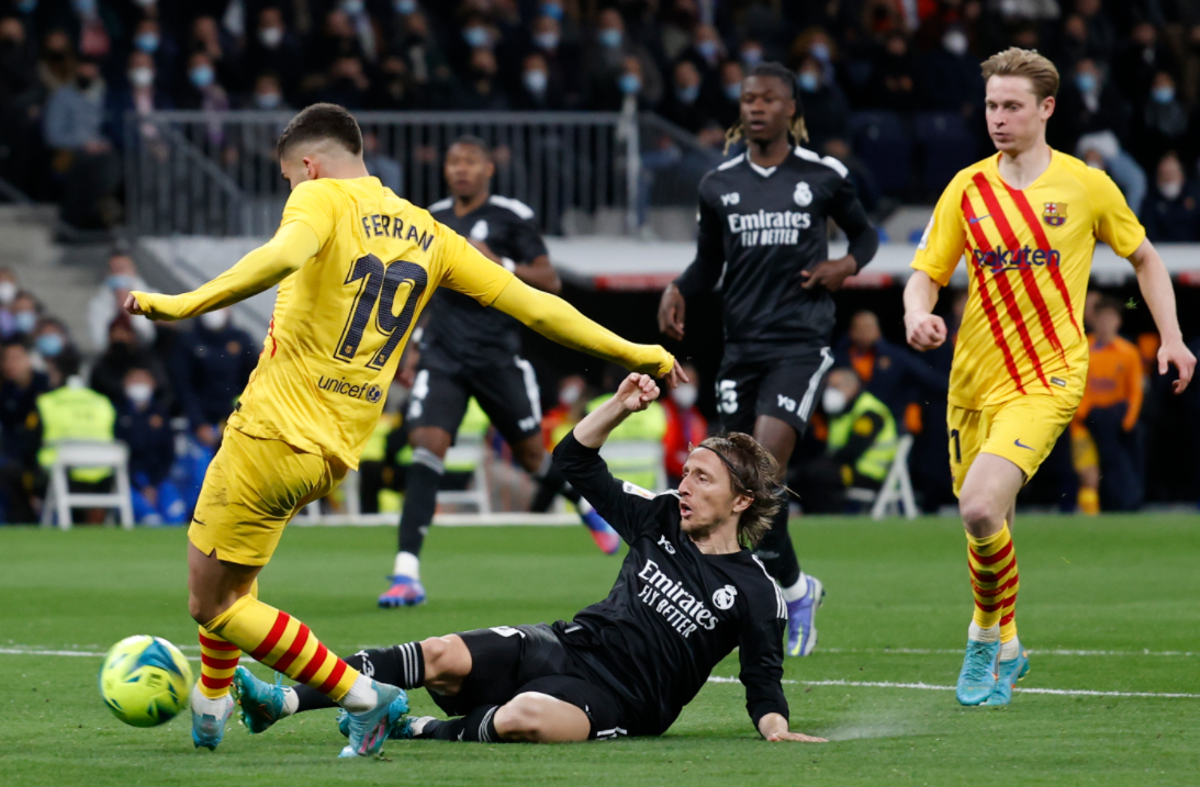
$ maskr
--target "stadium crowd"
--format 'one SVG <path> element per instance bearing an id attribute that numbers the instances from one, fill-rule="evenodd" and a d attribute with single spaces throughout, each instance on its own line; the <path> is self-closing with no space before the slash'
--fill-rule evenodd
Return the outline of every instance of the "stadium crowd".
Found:
<path id="1" fill-rule="evenodd" d="M 734 117 L 744 68 L 777 59 L 796 70 L 811 146 L 846 161 L 867 206 L 880 215 L 893 203 L 936 195 L 955 170 L 990 151 L 982 119 L 981 58 L 1010 44 L 1046 51 L 1064 74 L 1050 143 L 1110 172 L 1155 241 L 1200 242 L 1200 4 L 1178 0 L 838 0 L 820 3 L 712 0 L 209 0 L 183 4 L 143 0 L 0 0 L 0 177 L 36 199 L 59 201 L 68 224 L 101 228 L 121 222 L 121 159 L 128 116 L 165 108 L 283 110 L 329 100 L 356 110 L 615 110 L 631 106 L 660 114 L 718 154 Z M 6 523 L 35 520 L 54 438 L 113 437 L 129 441 L 138 518 L 148 522 L 184 522 L 222 426 L 254 364 L 259 344 L 218 313 L 181 327 L 126 318 L 118 304 L 130 289 L 146 289 L 129 255 L 114 253 L 107 278 L 88 308 L 88 327 L 98 357 L 82 358 L 69 332 L 10 271 L 0 270 L 0 341 L 4 342 L 0 407 L 0 490 Z M 793 482 L 809 509 L 842 510 L 847 488 L 877 489 L 900 436 L 913 434 L 913 479 L 928 510 L 951 502 L 942 428 L 950 351 L 922 357 L 887 341 L 874 314 L 860 311 L 839 343 L 823 419 L 795 463 Z M 1153 369 L 1154 337 L 1120 338 L 1122 305 L 1098 298 L 1088 303 L 1094 360 L 1087 398 L 1074 427 L 1038 477 L 1048 499 L 1067 509 L 1136 509 L 1146 495 L 1147 440 L 1174 427 L 1160 423 L 1166 388 Z M 674 390 L 637 438 L 663 441 L 666 479 L 678 477 L 680 454 L 710 429 L 700 407 L 708 380 Z M 604 390 L 573 374 L 559 383 L 558 405 L 546 414 L 548 445 L 560 438 Z M 364 487 L 372 496 L 403 483 L 394 418 L 367 460 L 378 471 Z M 1193 386 L 1182 408 L 1191 446 L 1200 446 L 1200 391 Z M 72 477 L 77 484 L 107 484 L 105 474 L 79 470 Z M 368 160 L 396 164 L 367 137 Z M 399 165 L 379 176 L 403 187 Z"/>
<path id="2" fill-rule="evenodd" d="M 131 289 L 146 289 L 129 254 L 115 249 L 108 261 L 109 274 L 89 301 L 86 323 L 99 354 L 83 356 L 63 321 L 45 312 L 36 294 L 24 290 L 10 269 L 0 269 L 0 523 L 38 521 L 58 439 L 119 440 L 129 444 L 135 518 L 142 524 L 186 523 L 225 423 L 256 362 L 261 343 L 231 323 L 227 309 L 181 324 L 132 320 L 118 307 Z M 866 309 L 855 312 L 835 346 L 835 360 L 814 426 L 794 457 L 788 482 L 806 512 L 854 512 L 880 488 L 904 435 L 915 440 L 908 462 L 919 504 L 930 513 L 953 503 L 943 427 L 953 342 L 922 356 L 885 338 L 876 314 Z M 1092 348 L 1087 393 L 1071 430 L 1063 436 L 1025 501 L 1065 511 L 1137 510 L 1147 498 L 1149 452 L 1165 432 L 1187 434 L 1191 489 L 1200 489 L 1200 391 L 1195 385 L 1182 397 L 1180 421 L 1166 424 L 1168 381 L 1156 373 L 1157 335 L 1120 336 L 1125 304 L 1093 291 L 1084 310 Z M 717 421 L 701 393 L 712 384 L 690 363 L 685 367 L 691 379 L 614 433 L 611 440 L 662 444 L 662 467 L 632 470 L 629 479 L 648 487 L 677 484 L 689 449 L 715 430 Z M 395 382 L 379 427 L 362 458 L 362 511 L 397 510 L 411 456 L 403 417 L 406 388 Z M 615 368 L 596 380 L 574 373 L 562 377 L 542 423 L 546 448 L 552 448 L 585 414 L 606 400 L 622 377 Z M 502 507 L 524 507 L 534 490 L 511 491 L 529 482 L 481 411 L 471 409 L 460 431 L 483 434 Z M 71 486 L 82 491 L 108 489 L 113 481 L 108 469 L 72 469 Z M 471 483 L 474 467 L 448 467 L 447 485 Z M 966 295 L 958 293 L 948 319 L 953 337 Z M 97 509 L 78 516 L 83 521 L 101 521 L 106 513 Z M 1189 344 L 1200 352 L 1200 337 Z"/>
<path id="3" fill-rule="evenodd" d="M 103 227 L 120 221 L 120 162 L 127 114 L 164 109 L 285 109 L 328 100 L 356 110 L 617 110 L 628 104 L 658 113 L 718 151 L 736 110 L 743 69 L 764 60 L 779 60 L 797 71 L 812 147 L 848 161 L 869 209 L 936 194 L 954 171 L 986 151 L 979 60 L 1009 44 L 1038 49 L 1055 59 L 1064 77 L 1050 143 L 1111 172 L 1155 240 L 1200 241 L 1200 111 L 1200 5 L 1184 0 L 839 0 L 817 3 L 728 0 L 207 0 L 183 4 L 144 0 L 2 0 L 0 9 L 0 176 L 37 199 L 62 201 L 66 219 L 76 226 Z"/>

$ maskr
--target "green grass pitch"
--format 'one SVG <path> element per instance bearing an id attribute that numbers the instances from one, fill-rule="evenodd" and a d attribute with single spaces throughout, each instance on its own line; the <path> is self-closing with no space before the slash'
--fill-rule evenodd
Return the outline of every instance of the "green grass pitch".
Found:
<path id="1" fill-rule="evenodd" d="M 829 737 L 828 745 L 768 744 L 759 739 L 745 714 L 740 684 L 711 683 L 661 739 L 550 746 L 389 742 L 382 761 L 337 761 L 341 741 L 330 713 L 305 714 L 254 738 L 234 724 L 216 753 L 193 750 L 186 716 L 149 731 L 123 726 L 109 714 L 96 693 L 97 655 L 50 655 L 50 650 L 100 654 L 121 637 L 142 632 L 166 637 L 197 658 L 195 629 L 186 613 L 183 530 L 0 530 L 0 785 L 390 785 L 839 785 L 1200 785 L 1200 605 L 1196 589 L 1200 520 L 1195 516 L 1146 516 L 1087 519 L 1019 517 L 1015 531 L 1022 578 L 1019 619 L 1034 665 L 1022 688 L 1068 690 L 1066 694 L 1019 692 L 1009 709 L 963 709 L 950 691 L 913 687 L 953 685 L 970 611 L 963 536 L 954 521 L 884 522 L 811 518 L 791 526 L 805 567 L 825 581 L 829 596 L 819 617 L 820 645 L 813 657 L 786 662 L 793 728 Z M 390 528 L 295 529 L 291 528 L 261 579 L 262 599 L 296 614 L 339 653 L 478 627 L 559 619 L 605 595 L 619 562 L 598 554 L 581 528 L 435 528 L 428 541 L 423 571 L 431 602 L 419 609 L 381 610 L 374 607 L 395 546 Z M 736 676 L 736 656 L 718 666 L 715 676 Z M 423 691 L 414 691 L 415 711 L 435 709 Z"/>

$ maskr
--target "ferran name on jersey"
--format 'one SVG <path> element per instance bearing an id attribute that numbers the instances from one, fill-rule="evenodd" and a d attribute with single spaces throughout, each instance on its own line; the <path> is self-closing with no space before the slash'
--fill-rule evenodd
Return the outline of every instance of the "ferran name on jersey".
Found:
<path id="1" fill-rule="evenodd" d="M 434 234 L 428 231 L 420 230 L 413 224 L 409 224 L 405 233 L 405 224 L 402 217 L 377 214 L 363 215 L 361 219 L 365 237 L 387 237 L 411 241 L 422 247 L 422 251 L 428 251 L 434 239 Z"/>
<path id="2" fill-rule="evenodd" d="M 1059 227 L 1063 225 L 1067 219 L 1067 203 L 1049 202 L 1044 203 L 1043 221 L 1049 226 L 1054 227 Z"/>

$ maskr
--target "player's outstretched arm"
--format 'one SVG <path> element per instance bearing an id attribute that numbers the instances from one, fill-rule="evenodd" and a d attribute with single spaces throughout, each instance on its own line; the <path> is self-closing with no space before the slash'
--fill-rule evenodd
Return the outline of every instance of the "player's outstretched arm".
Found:
<path id="1" fill-rule="evenodd" d="M 758 724 L 758 728 L 764 739 L 770 742 L 789 741 L 793 742 L 816 743 L 828 742 L 827 739 L 789 731 L 787 718 L 777 713 L 771 713 L 762 717 Z"/>
<path id="2" fill-rule="evenodd" d="M 533 330 L 563 345 L 621 365 L 630 370 L 662 378 L 670 389 L 687 379 L 672 355 L 659 345 L 644 345 L 631 343 L 584 316 L 572 306 L 556 296 L 536 290 L 514 278 L 493 302 L 491 306 L 514 317 Z"/>
<path id="3" fill-rule="evenodd" d="M 904 290 L 905 322 L 907 340 L 910 346 L 919 351 L 931 350 L 940 346 L 947 339 L 947 331 L 944 319 L 931 313 L 936 304 L 941 285 L 923 270 L 916 270 L 909 279 Z"/>
<path id="4" fill-rule="evenodd" d="M 297 270 L 320 250 L 317 235 L 306 225 L 299 222 L 291 222 L 281 226 L 273 239 L 266 244 L 248 253 L 235 265 L 214 279 L 194 291 L 174 296 L 133 291 L 126 300 L 125 307 L 130 314 L 143 315 L 156 320 L 176 320 L 189 318 L 237 303 L 272 287 Z"/>
<path id="5" fill-rule="evenodd" d="M 1175 365 L 1179 372 L 1179 379 L 1173 383 L 1174 393 L 1182 393 L 1191 381 L 1196 367 L 1196 359 L 1184 342 L 1177 315 L 1175 298 L 1169 274 L 1158 253 L 1149 240 L 1144 240 L 1128 259 L 1135 269 L 1140 290 L 1151 312 L 1162 341 L 1158 354 L 1159 374 L 1166 374 L 1171 364 Z"/>
<path id="6" fill-rule="evenodd" d="M 632 373 L 622 381 L 615 395 L 587 415 L 573 429 L 576 440 L 585 447 L 596 449 L 601 447 L 611 432 L 633 413 L 647 409 L 652 402 L 659 397 L 660 391 L 653 378 L 644 374 Z"/>

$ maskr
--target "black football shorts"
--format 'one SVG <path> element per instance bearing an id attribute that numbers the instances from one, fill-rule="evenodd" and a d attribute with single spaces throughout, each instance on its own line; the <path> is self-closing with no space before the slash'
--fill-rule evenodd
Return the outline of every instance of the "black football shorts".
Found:
<path id="1" fill-rule="evenodd" d="M 804 435 L 811 416 L 819 403 L 827 374 L 835 361 L 829 347 L 823 347 L 806 354 L 776 360 L 726 361 L 722 363 L 716 380 L 716 402 L 722 425 L 727 432 L 737 431 L 752 434 L 756 418 L 765 415 L 783 420 L 794 428 L 799 436 Z"/>
<path id="2" fill-rule="evenodd" d="M 511 446 L 540 432 L 542 417 L 539 388 L 535 372 L 531 364 L 517 355 L 505 361 L 482 367 L 457 367 L 455 371 L 449 371 L 440 364 L 420 365 L 411 391 L 406 420 L 410 428 L 437 427 L 455 436 L 464 417 L 470 398 L 474 396 L 491 422 Z"/>

